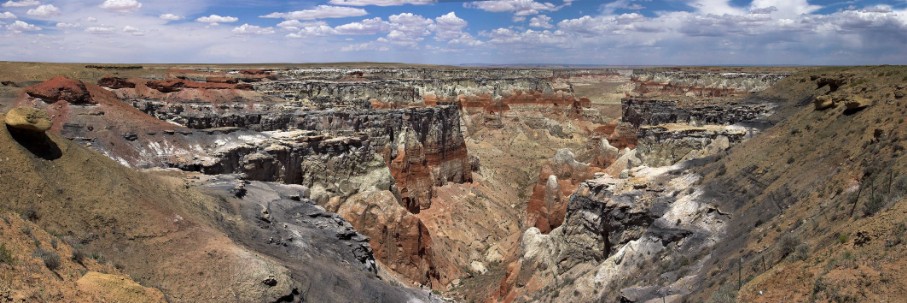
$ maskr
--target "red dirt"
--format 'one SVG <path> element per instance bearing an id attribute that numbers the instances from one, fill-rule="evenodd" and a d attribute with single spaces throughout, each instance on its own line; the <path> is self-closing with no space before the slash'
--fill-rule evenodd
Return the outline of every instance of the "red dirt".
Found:
<path id="1" fill-rule="evenodd" d="M 64 101 L 73 104 L 89 104 L 93 103 L 82 81 L 75 80 L 62 76 L 58 76 L 34 86 L 28 87 L 23 90 L 31 97 L 39 98 L 48 103 L 55 103 L 59 101 Z"/>

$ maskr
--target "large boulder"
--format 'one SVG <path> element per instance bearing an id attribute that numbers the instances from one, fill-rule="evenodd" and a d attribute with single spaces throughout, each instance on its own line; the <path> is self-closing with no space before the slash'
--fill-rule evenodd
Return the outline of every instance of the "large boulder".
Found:
<path id="1" fill-rule="evenodd" d="M 814 100 L 814 105 L 816 110 L 823 110 L 835 107 L 837 105 L 836 104 L 834 100 L 831 96 L 827 95 L 823 95 L 821 96 L 817 96 Z"/>
<path id="2" fill-rule="evenodd" d="M 5 123 L 10 127 L 22 130 L 34 132 L 43 132 L 51 128 L 52 124 L 50 117 L 46 111 L 40 109 L 29 107 L 17 107 L 7 112 L 5 119 Z"/>
<path id="3" fill-rule="evenodd" d="M 32 97 L 39 98 L 48 103 L 55 103 L 59 101 L 64 101 L 73 104 L 80 105 L 97 103 L 92 100 L 90 95 L 83 82 L 62 76 L 59 76 L 36 85 L 26 88 L 25 92 Z"/>
<path id="4" fill-rule="evenodd" d="M 853 97 L 846 101 L 845 104 L 847 110 L 860 110 L 865 108 L 871 105 L 871 100 L 865 98 L 860 96 L 853 96 Z"/>

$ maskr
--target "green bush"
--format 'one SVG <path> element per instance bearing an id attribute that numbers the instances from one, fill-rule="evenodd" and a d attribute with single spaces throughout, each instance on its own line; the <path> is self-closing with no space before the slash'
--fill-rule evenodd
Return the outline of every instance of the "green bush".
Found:
<path id="1" fill-rule="evenodd" d="M 52 251 L 46 251 L 40 248 L 35 251 L 35 256 L 41 258 L 47 268 L 53 271 L 57 269 L 61 266 L 61 260 L 58 254 Z"/>
<path id="2" fill-rule="evenodd" d="M 795 250 L 801 243 L 800 239 L 795 236 L 791 234 L 789 234 L 782 237 L 779 244 L 779 250 L 781 254 L 782 258 L 787 256 L 794 252 Z"/>
<path id="3" fill-rule="evenodd" d="M 887 200 L 881 195 L 876 195 L 869 200 L 865 205 L 863 210 L 865 216 L 871 216 L 877 213 L 884 208 L 887 204 Z"/>
<path id="4" fill-rule="evenodd" d="M 0 244 L 0 263 L 7 264 L 12 264 L 13 260 L 11 253 L 6 247 L 5 244 Z"/>
<path id="5" fill-rule="evenodd" d="M 73 250 L 71 259 L 75 262 L 79 264 L 83 264 L 84 266 L 83 262 L 85 257 L 84 251 L 83 253 L 81 250 L 74 247 Z"/>

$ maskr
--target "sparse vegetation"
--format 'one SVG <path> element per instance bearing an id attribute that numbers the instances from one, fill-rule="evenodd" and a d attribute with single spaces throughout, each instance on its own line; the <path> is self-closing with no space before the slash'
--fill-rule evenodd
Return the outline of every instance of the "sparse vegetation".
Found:
<path id="1" fill-rule="evenodd" d="M 85 256 L 85 255 L 83 251 L 74 247 L 73 247 L 71 259 L 75 262 L 81 265 L 85 265 L 83 264 Z"/>
<path id="2" fill-rule="evenodd" d="M 735 286 L 730 283 L 725 283 L 716 291 L 712 295 L 708 301 L 710 303 L 735 303 L 738 291 Z"/>
<path id="3" fill-rule="evenodd" d="M 0 263 L 5 264 L 12 264 L 13 260 L 13 258 L 11 252 L 6 248 L 5 244 L 0 244 Z"/>
<path id="4" fill-rule="evenodd" d="M 789 234 L 782 237 L 779 244 L 779 251 L 782 258 L 786 257 L 795 251 L 796 249 L 801 243 L 800 239 L 794 235 Z"/>
<path id="5" fill-rule="evenodd" d="M 838 234 L 837 237 L 839 244 L 846 244 L 848 241 L 848 235 L 846 234 Z"/>
<path id="6" fill-rule="evenodd" d="M 871 216 L 875 214 L 884 208 L 887 204 L 887 199 L 881 195 L 878 195 L 871 197 L 869 201 L 865 204 L 863 212 L 865 216 Z"/>
<path id="7" fill-rule="evenodd" d="M 40 218 L 40 217 L 37 211 L 33 208 L 27 208 L 22 214 L 22 218 L 28 221 L 35 222 Z"/>
<path id="8" fill-rule="evenodd" d="M 34 255 L 42 259 L 43 262 L 46 267 L 51 270 L 54 271 L 61 266 L 61 260 L 58 254 L 52 251 L 47 251 L 39 248 L 35 251 Z"/>

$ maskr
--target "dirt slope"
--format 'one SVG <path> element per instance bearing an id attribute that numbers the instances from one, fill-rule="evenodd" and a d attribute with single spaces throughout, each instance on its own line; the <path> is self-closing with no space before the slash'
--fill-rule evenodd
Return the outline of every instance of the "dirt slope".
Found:
<path id="1" fill-rule="evenodd" d="M 905 152 L 907 101 L 904 97 L 907 80 L 907 67 L 867 67 L 863 68 L 831 68 L 802 73 L 786 79 L 758 97 L 774 98 L 786 104 L 774 118 L 779 122 L 764 133 L 732 150 L 726 157 L 702 169 L 708 174 L 703 183 L 722 210 L 734 214 L 725 240 L 711 255 L 710 261 L 702 271 L 705 278 L 698 293 L 691 301 L 737 302 L 895 302 L 907 296 L 907 276 L 900 272 L 907 263 L 907 247 L 904 238 L 907 221 L 907 158 Z M 819 95 L 820 99 L 836 100 L 836 106 L 820 110 L 812 103 Z M 857 100 L 863 108 L 855 108 Z M 738 293 L 738 283 L 744 284 Z"/>
<path id="2" fill-rule="evenodd" d="M 38 226 L 21 218 L 14 213 L 1 213 L 0 218 L 0 274 L 0 302 L 49 302 L 53 301 L 82 302 L 166 302 L 160 290 L 142 287 L 110 265 L 92 257 L 79 249 L 71 246 L 63 239 L 49 234 Z"/>
<path id="3" fill-rule="evenodd" d="M 0 192 L 4 193 L 0 208 L 23 214 L 49 233 L 76 245 L 78 249 L 121 270 L 143 286 L 160 289 L 168 302 L 295 302 L 312 298 L 322 301 L 403 301 L 424 296 L 378 280 L 374 275 L 363 274 L 343 262 L 328 263 L 334 254 L 323 251 L 321 243 L 330 244 L 331 239 L 301 243 L 312 253 L 305 255 L 290 255 L 292 251 L 265 244 L 269 240 L 260 236 L 241 238 L 251 233 L 236 232 L 253 227 L 253 223 L 225 210 L 224 200 L 205 193 L 180 179 L 154 175 L 125 167 L 102 155 L 54 135 L 25 136 L 4 126 L 0 128 Z M 38 301 L 78 300 L 104 296 L 96 291 L 118 283 L 129 290 L 140 286 L 113 276 L 97 275 L 82 276 L 82 272 L 64 264 L 67 286 L 75 278 L 87 294 L 62 292 L 50 297 L 40 293 L 35 295 Z M 12 277 L 23 278 L 21 268 L 13 268 Z M 64 247 L 57 254 L 70 256 Z M 305 267 L 306 262 L 326 263 Z M 29 265 L 25 273 L 38 270 Z M 17 243 L 17 259 L 21 249 Z M 248 211 L 256 211 L 251 204 Z M 27 280 L 14 283 L 31 283 Z M 21 290 L 14 285 L 10 289 Z"/>

